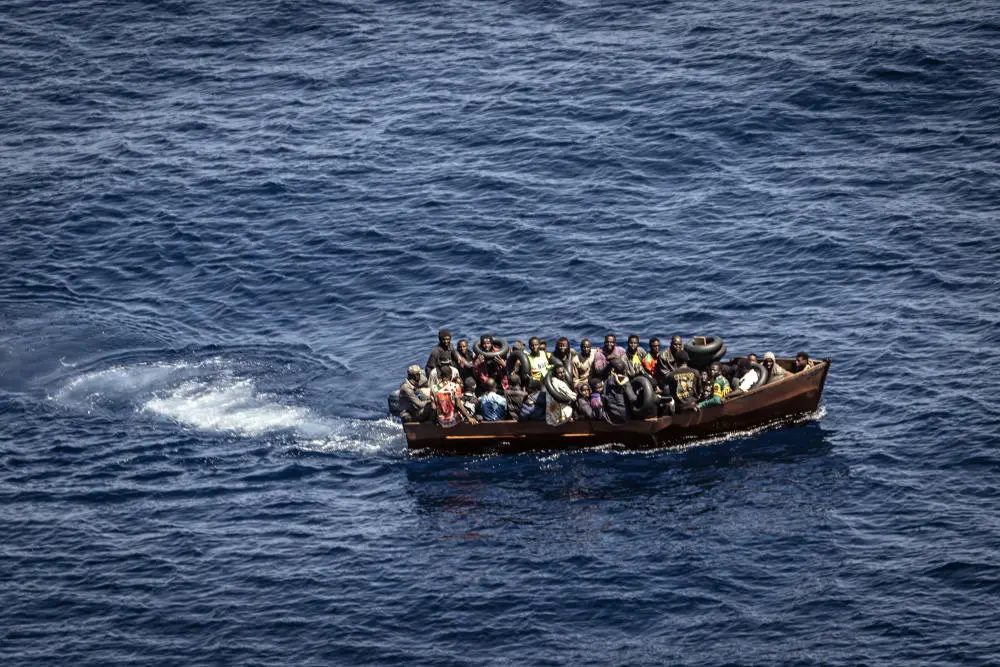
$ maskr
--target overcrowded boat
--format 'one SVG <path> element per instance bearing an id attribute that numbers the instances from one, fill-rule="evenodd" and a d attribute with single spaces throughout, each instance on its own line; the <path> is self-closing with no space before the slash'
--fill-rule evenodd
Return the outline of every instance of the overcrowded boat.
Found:
<path id="1" fill-rule="evenodd" d="M 686 342 L 674 335 L 668 348 L 660 350 L 658 339 L 650 339 L 647 350 L 638 346 L 638 336 L 630 336 L 627 347 L 618 347 L 615 335 L 606 335 L 604 345 L 595 351 L 586 339 L 581 340 L 579 353 L 570 349 L 568 339 L 560 338 L 553 353 L 537 338 L 511 344 L 493 335 L 482 335 L 471 349 L 465 339 L 452 348 L 450 332 L 442 331 L 425 367 L 410 366 L 407 379 L 389 398 L 390 413 L 401 417 L 409 451 L 414 453 L 474 455 L 609 445 L 633 449 L 662 447 L 792 422 L 818 410 L 831 359 L 814 360 L 802 351 L 794 357 L 777 357 L 768 351 L 759 362 L 755 353 L 726 359 L 726 346 L 719 336 L 697 336 Z"/>

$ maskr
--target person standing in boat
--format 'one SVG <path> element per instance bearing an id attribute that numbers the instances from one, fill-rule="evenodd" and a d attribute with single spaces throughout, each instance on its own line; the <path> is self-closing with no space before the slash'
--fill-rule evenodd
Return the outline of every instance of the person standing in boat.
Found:
<path id="1" fill-rule="evenodd" d="M 676 370 L 680 365 L 677 360 L 677 356 L 680 352 L 684 352 L 683 338 L 679 335 L 672 336 L 670 346 L 659 355 L 658 360 L 661 373 L 664 377 Z"/>
<path id="2" fill-rule="evenodd" d="M 721 366 L 718 362 L 714 362 L 709 366 L 708 379 L 711 384 L 712 392 L 709 398 L 696 404 L 695 409 L 699 410 L 703 408 L 722 405 L 723 401 L 727 398 L 731 390 L 729 382 L 722 374 Z"/>
<path id="3" fill-rule="evenodd" d="M 446 428 L 452 427 L 464 420 L 471 424 L 475 424 L 476 420 L 467 410 L 462 401 L 463 395 L 462 387 L 458 381 L 458 372 L 453 368 L 450 357 L 445 357 L 439 360 L 439 366 L 436 372 L 438 376 L 438 382 L 432 389 L 431 395 L 437 419 L 439 425 Z"/>
<path id="4" fill-rule="evenodd" d="M 596 351 L 593 351 L 591 341 L 587 338 L 583 338 L 580 343 L 580 352 L 574 358 L 572 364 L 572 381 L 576 384 L 583 382 L 589 382 L 596 357 Z"/>
<path id="5" fill-rule="evenodd" d="M 603 347 L 597 350 L 593 367 L 593 371 L 597 376 L 603 380 L 608 377 L 611 370 L 609 364 L 610 360 L 614 357 L 624 358 L 625 352 L 624 348 L 616 344 L 617 339 L 614 334 L 606 334 Z"/>
<path id="6" fill-rule="evenodd" d="M 768 383 L 770 383 L 783 378 L 789 375 L 787 371 L 776 363 L 774 352 L 769 351 L 764 353 L 763 366 L 767 369 L 769 376 Z"/>
<path id="7" fill-rule="evenodd" d="M 530 380 L 540 382 L 547 373 L 550 367 L 548 354 L 540 347 L 540 339 L 536 337 L 529 338 L 529 348 L 527 355 L 529 364 Z"/>
<path id="8" fill-rule="evenodd" d="M 487 389 L 487 381 L 493 379 L 498 389 L 505 390 L 508 386 L 508 382 L 506 360 L 498 356 L 485 356 L 494 351 L 494 343 L 491 335 L 487 334 L 480 337 L 479 349 L 484 353 L 478 355 L 473 362 L 473 374 L 477 382 L 477 392 L 484 393 Z"/>
<path id="9" fill-rule="evenodd" d="M 660 340 L 654 336 L 648 340 L 649 348 L 641 363 L 647 375 L 655 380 L 656 369 L 661 348 Z"/>
<path id="10" fill-rule="evenodd" d="M 560 365 L 564 367 L 567 373 L 567 382 L 571 379 L 573 364 L 576 354 L 571 348 L 569 341 L 566 337 L 561 337 L 557 340 L 555 349 L 549 356 L 549 361 L 553 366 Z"/>
<path id="11" fill-rule="evenodd" d="M 453 361 L 463 383 L 474 375 L 473 366 L 475 359 L 467 339 L 460 339 L 457 344 Z"/>
<path id="12" fill-rule="evenodd" d="M 425 365 L 425 371 L 428 378 L 429 386 L 433 387 L 437 380 L 437 371 L 440 365 L 441 359 L 448 358 L 452 363 L 457 365 L 458 361 L 457 353 L 451 345 L 451 332 L 445 329 L 441 329 L 438 334 L 439 338 L 439 342 L 432 350 Z"/>
<path id="13" fill-rule="evenodd" d="M 635 377 L 643 372 L 643 367 L 642 362 L 647 353 L 639 344 L 640 340 L 638 335 L 632 334 L 627 338 L 627 346 L 625 352 L 625 358 L 627 366 L 627 374 L 631 377 Z"/>

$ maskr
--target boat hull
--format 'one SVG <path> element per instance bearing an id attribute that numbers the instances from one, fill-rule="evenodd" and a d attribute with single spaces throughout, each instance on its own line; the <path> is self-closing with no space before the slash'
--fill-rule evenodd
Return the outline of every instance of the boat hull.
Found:
<path id="1" fill-rule="evenodd" d="M 487 455 L 540 450 L 572 449 L 603 445 L 619 445 L 629 449 L 657 448 L 683 444 L 695 440 L 777 424 L 818 410 L 831 359 L 824 359 L 808 369 L 775 382 L 739 395 L 719 406 L 679 413 L 672 416 L 632 421 L 622 424 L 583 420 L 552 428 L 544 422 L 499 421 L 457 425 L 447 429 L 431 423 L 404 423 L 408 449 L 414 454 Z"/>

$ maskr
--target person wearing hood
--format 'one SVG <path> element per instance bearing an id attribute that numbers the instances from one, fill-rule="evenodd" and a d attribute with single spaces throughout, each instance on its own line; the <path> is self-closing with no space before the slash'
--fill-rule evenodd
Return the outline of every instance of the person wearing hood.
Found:
<path id="1" fill-rule="evenodd" d="M 577 400 L 577 395 L 566 382 L 567 378 L 565 367 L 556 364 L 551 370 L 551 377 L 547 379 L 547 383 L 556 393 L 562 393 L 562 397 L 550 392 L 548 388 L 545 389 L 546 398 L 545 419 L 548 426 L 558 426 L 570 421 L 573 415 L 573 403 Z M 569 398 L 568 402 L 560 399 L 564 397 Z"/>
<path id="2" fill-rule="evenodd" d="M 770 383 L 788 376 L 788 372 L 778 364 L 776 362 L 774 353 L 769 351 L 764 353 L 763 365 L 767 370 L 769 374 L 768 384 Z"/>
<path id="3" fill-rule="evenodd" d="M 407 372 L 407 378 L 401 385 L 399 389 L 399 396 L 400 418 L 405 422 L 421 422 L 430 421 L 434 416 L 434 411 L 429 392 L 426 387 L 421 387 L 423 376 L 422 369 L 415 364 L 408 367 Z"/>
<path id="4" fill-rule="evenodd" d="M 609 372 L 604 382 L 604 388 L 602 396 L 607 420 L 615 425 L 628 422 L 628 409 L 629 401 L 635 399 L 634 393 L 631 388 L 630 379 L 627 374 L 627 365 L 624 358 L 613 356 L 608 363 Z"/>

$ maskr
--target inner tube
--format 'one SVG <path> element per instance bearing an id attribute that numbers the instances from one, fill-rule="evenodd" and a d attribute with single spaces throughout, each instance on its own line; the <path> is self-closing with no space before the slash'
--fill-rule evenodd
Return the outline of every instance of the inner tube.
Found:
<path id="1" fill-rule="evenodd" d="M 544 376 L 542 381 L 545 390 L 561 403 L 570 403 L 575 400 L 573 396 L 555 388 L 551 383 L 553 376 L 554 375 L 550 372 Z"/>
<path id="2" fill-rule="evenodd" d="M 565 368 L 567 374 L 567 378 L 573 378 L 572 369 L 572 362 L 574 355 L 571 349 L 566 359 L 561 359 L 554 354 L 551 354 L 549 360 L 553 365 L 560 364 Z"/>
<path id="3" fill-rule="evenodd" d="M 723 338 L 716 336 L 707 336 L 705 345 L 697 345 L 693 343 L 685 343 L 684 348 L 691 357 L 713 357 L 718 350 L 723 347 Z"/>
<path id="4" fill-rule="evenodd" d="M 493 338 L 494 346 L 494 350 L 490 352 L 484 352 L 481 348 L 480 342 L 478 340 L 474 343 L 473 348 L 475 355 L 481 355 L 487 359 L 506 356 L 510 348 L 506 340 L 502 338 L 495 337 Z"/>
<path id="5" fill-rule="evenodd" d="M 520 360 L 521 364 L 519 375 L 522 381 L 522 388 L 527 389 L 528 381 L 530 378 L 530 364 L 527 355 L 523 350 L 513 349 L 507 359 L 507 370 L 508 376 L 512 374 L 515 360 Z"/>
<path id="6" fill-rule="evenodd" d="M 395 390 L 388 395 L 387 399 L 390 416 L 400 416 L 400 394 L 399 390 Z"/>
<path id="7" fill-rule="evenodd" d="M 633 411 L 639 414 L 655 414 L 659 399 L 659 395 L 655 393 L 655 388 L 650 378 L 644 375 L 638 375 L 630 380 L 630 384 L 637 397 L 633 405 Z"/>
<path id="8" fill-rule="evenodd" d="M 758 380 L 751 388 L 752 390 L 765 385 L 769 379 L 769 372 L 762 364 L 755 362 L 751 363 L 751 367 L 758 372 Z"/>
<path id="9" fill-rule="evenodd" d="M 725 356 L 727 352 L 727 348 L 724 343 L 721 348 L 713 355 L 712 361 L 715 362 L 721 361 Z"/>

